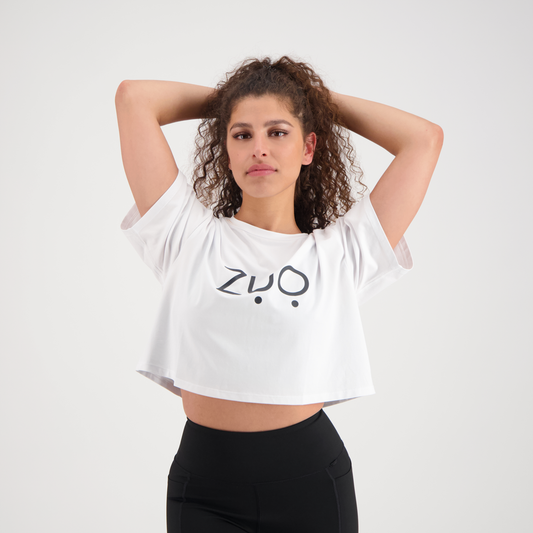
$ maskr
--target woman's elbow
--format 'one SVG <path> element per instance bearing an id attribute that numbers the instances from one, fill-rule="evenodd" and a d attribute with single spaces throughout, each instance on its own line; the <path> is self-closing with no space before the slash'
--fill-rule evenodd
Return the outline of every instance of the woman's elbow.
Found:
<path id="1" fill-rule="evenodd" d="M 430 127 L 428 128 L 427 137 L 429 142 L 432 146 L 440 151 L 443 145 L 444 137 L 444 133 L 442 128 L 438 125 L 433 123 L 429 123 Z"/>
<path id="2" fill-rule="evenodd" d="M 119 85 L 116 91 L 115 96 L 115 104 L 118 108 L 118 106 L 126 104 L 134 99 L 135 95 L 135 88 L 136 84 L 134 80 L 123 80 Z"/>

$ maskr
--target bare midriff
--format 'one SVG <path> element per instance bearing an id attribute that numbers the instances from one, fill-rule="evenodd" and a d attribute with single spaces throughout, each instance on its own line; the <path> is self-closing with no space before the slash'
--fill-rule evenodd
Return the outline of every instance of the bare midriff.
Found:
<path id="1" fill-rule="evenodd" d="M 281 405 L 250 403 L 225 400 L 203 396 L 182 389 L 183 408 L 188 419 L 202 426 L 227 431 L 246 432 L 267 431 L 281 428 L 296 424 L 314 415 L 323 407 L 323 403 L 300 405 Z"/>

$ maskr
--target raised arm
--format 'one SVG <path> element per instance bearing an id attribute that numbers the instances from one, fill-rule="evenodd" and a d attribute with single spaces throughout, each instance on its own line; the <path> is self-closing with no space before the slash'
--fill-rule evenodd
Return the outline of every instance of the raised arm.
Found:
<path id="1" fill-rule="evenodd" d="M 115 99 L 122 155 L 125 172 L 139 212 L 142 217 L 171 185 L 178 174 L 178 169 L 169 146 L 161 129 L 162 125 L 185 120 L 203 118 L 202 112 L 207 96 L 214 90 L 206 87 L 176 82 L 143 80 L 139 81 L 125 80 L 118 86 Z"/>
<path id="2" fill-rule="evenodd" d="M 418 211 L 425 195 L 443 144 L 443 132 L 439 126 L 424 119 L 392 107 L 358 98 L 331 92 L 340 109 L 345 125 L 352 131 L 366 138 L 384 148 L 396 156 L 370 194 L 371 202 L 392 247 L 396 246 Z"/>

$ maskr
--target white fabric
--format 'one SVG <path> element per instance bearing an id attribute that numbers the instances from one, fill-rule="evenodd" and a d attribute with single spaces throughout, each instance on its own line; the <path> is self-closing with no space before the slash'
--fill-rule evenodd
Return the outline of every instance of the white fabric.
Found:
<path id="1" fill-rule="evenodd" d="M 413 266 L 410 252 L 403 238 L 394 250 L 390 246 L 367 195 L 347 213 L 327 228 L 308 234 L 282 234 L 262 229 L 231 217 L 216 218 L 196 197 L 184 174 L 180 173 L 172 185 L 141 219 L 135 204 L 123 220 L 121 228 L 136 250 L 163 285 L 163 297 L 148 350 L 141 357 L 136 370 L 180 396 L 182 389 L 211 397 L 246 402 L 295 405 L 325 402 L 326 406 L 374 392 L 358 305 L 392 283 Z"/>

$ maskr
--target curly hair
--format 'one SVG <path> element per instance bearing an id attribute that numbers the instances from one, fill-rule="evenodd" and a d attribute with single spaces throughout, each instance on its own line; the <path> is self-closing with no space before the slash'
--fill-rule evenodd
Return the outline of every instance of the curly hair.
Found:
<path id="1" fill-rule="evenodd" d="M 347 212 L 355 201 L 351 193 L 353 186 L 357 184 L 361 190 L 357 193 L 361 195 L 367 188 L 361 181 L 362 171 L 356 162 L 354 149 L 350 143 L 349 134 L 342 124 L 339 111 L 323 81 L 308 64 L 284 56 L 274 62 L 270 58 L 246 60 L 219 83 L 206 104 L 204 111 L 205 118 L 198 128 L 194 161 L 194 189 L 197 196 L 204 204 L 213 206 L 214 216 L 230 217 L 236 214 L 242 203 L 242 192 L 228 167 L 228 156 L 225 143 L 228 123 L 233 109 L 243 98 L 270 95 L 278 97 L 288 104 L 290 112 L 299 120 L 305 138 L 311 132 L 316 133 L 317 141 L 314 156 L 310 165 L 302 165 L 295 187 L 294 212 L 296 224 L 303 233 L 310 233 L 315 229 L 322 229 Z"/>

